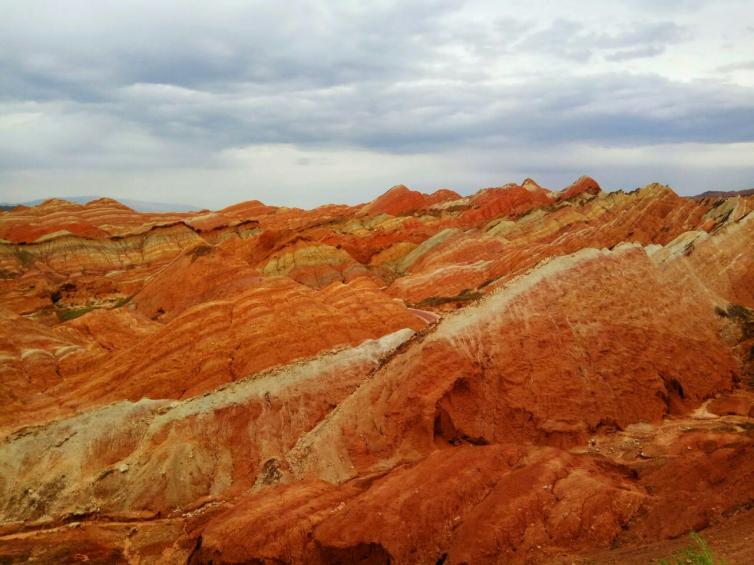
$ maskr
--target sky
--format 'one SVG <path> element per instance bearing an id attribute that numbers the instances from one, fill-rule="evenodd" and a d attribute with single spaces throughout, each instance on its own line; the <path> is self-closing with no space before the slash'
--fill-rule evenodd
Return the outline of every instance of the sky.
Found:
<path id="1" fill-rule="evenodd" d="M 213 0 L 85 1 L 0 0 L 0 201 L 17 202 L 52 196 L 97 195 L 218 208 L 241 200 L 260 199 L 271 204 L 310 207 L 329 202 L 363 203 L 399 183 L 427 192 L 447 186 L 465 194 L 531 177 L 549 188 L 560 189 L 585 173 L 596 178 L 606 190 L 631 189 L 653 182 L 669 184 L 680 194 L 754 187 L 754 0 L 638 0 L 538 2 L 534 0 L 266 1 Z"/>

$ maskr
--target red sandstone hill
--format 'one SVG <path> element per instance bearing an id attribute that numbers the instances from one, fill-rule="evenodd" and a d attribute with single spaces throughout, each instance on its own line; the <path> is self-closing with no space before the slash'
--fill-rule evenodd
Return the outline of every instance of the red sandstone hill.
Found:
<path id="1" fill-rule="evenodd" d="M 463 196 L 445 189 L 427 195 L 400 185 L 361 206 L 330 205 L 310 210 L 275 207 L 251 200 L 221 210 L 157 214 L 136 212 L 109 198 L 80 205 L 55 199 L 0 214 L 0 562 L 69 563 L 638 563 L 669 556 L 689 530 L 699 530 L 730 563 L 753 559 L 754 542 L 732 540 L 727 532 L 752 530 L 754 513 L 754 197 L 741 194 L 691 199 L 656 183 L 630 193 L 604 193 L 592 178 L 553 191 L 529 179 Z"/>

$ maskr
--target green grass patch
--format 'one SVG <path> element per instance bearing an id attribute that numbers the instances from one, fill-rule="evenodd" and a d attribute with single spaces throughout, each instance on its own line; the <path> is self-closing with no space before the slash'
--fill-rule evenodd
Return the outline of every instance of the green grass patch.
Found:
<path id="1" fill-rule="evenodd" d="M 92 305 L 80 307 L 67 308 L 63 307 L 57 307 L 56 310 L 57 316 L 60 322 L 64 322 L 72 320 L 94 310 L 101 309 L 114 309 L 119 308 L 129 303 L 132 297 L 130 296 L 126 296 L 117 299 L 115 302 L 109 305 L 104 304 L 100 305 Z M 56 302 L 54 298 L 52 302 Z"/>
<path id="2" fill-rule="evenodd" d="M 705 541 L 699 534 L 693 532 L 689 535 L 694 543 L 684 549 L 677 552 L 670 558 L 656 561 L 658 565 L 726 565 L 725 560 L 716 557 Z"/>
<path id="3" fill-rule="evenodd" d="M 127 297 L 122 297 L 116 300 L 117 301 L 113 304 L 111 308 L 114 309 L 119 308 L 129 303 L 131 299 L 131 296 L 125 296 Z"/>
<path id="4" fill-rule="evenodd" d="M 77 318 L 95 309 L 95 306 L 85 306 L 87 307 L 73 308 L 68 308 L 66 309 L 62 308 L 57 310 L 57 315 L 60 322 L 64 322 L 72 320 Z"/>

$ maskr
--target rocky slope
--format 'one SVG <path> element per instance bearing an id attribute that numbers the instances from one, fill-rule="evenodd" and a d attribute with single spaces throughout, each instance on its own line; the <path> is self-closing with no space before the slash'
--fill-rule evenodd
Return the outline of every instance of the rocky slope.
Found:
<path id="1" fill-rule="evenodd" d="M 82 205 L 55 200 L 0 213 L 0 558 L 11 563 L 525 563 L 628 562 L 697 529 L 723 540 L 726 526 L 741 528 L 754 501 L 754 199 L 744 194 L 687 199 L 656 183 L 629 193 L 603 193 L 594 179 L 584 177 L 559 191 L 548 190 L 530 179 L 464 196 L 444 188 L 429 195 L 398 185 L 371 202 L 355 206 L 330 205 L 308 211 L 248 202 L 215 211 L 144 215 L 106 198 Z M 754 553 L 744 542 L 728 550 L 731 562 Z"/>

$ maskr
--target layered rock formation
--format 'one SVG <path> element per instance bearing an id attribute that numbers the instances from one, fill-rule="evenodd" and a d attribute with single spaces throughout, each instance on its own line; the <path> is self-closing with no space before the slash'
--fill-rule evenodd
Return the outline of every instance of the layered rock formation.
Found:
<path id="1" fill-rule="evenodd" d="M 214 212 L 140 214 L 106 198 L 81 206 L 57 200 L 0 214 L 0 557 L 7 562 L 195 563 L 569 563 L 582 559 L 624 562 L 692 529 L 716 531 L 754 503 L 754 213 L 754 198 L 746 195 L 687 199 L 660 185 L 607 194 L 584 176 L 562 190 L 548 190 L 531 179 L 462 196 L 446 188 L 427 195 L 401 185 L 360 206 L 330 205 L 308 211 L 247 202 Z"/>

